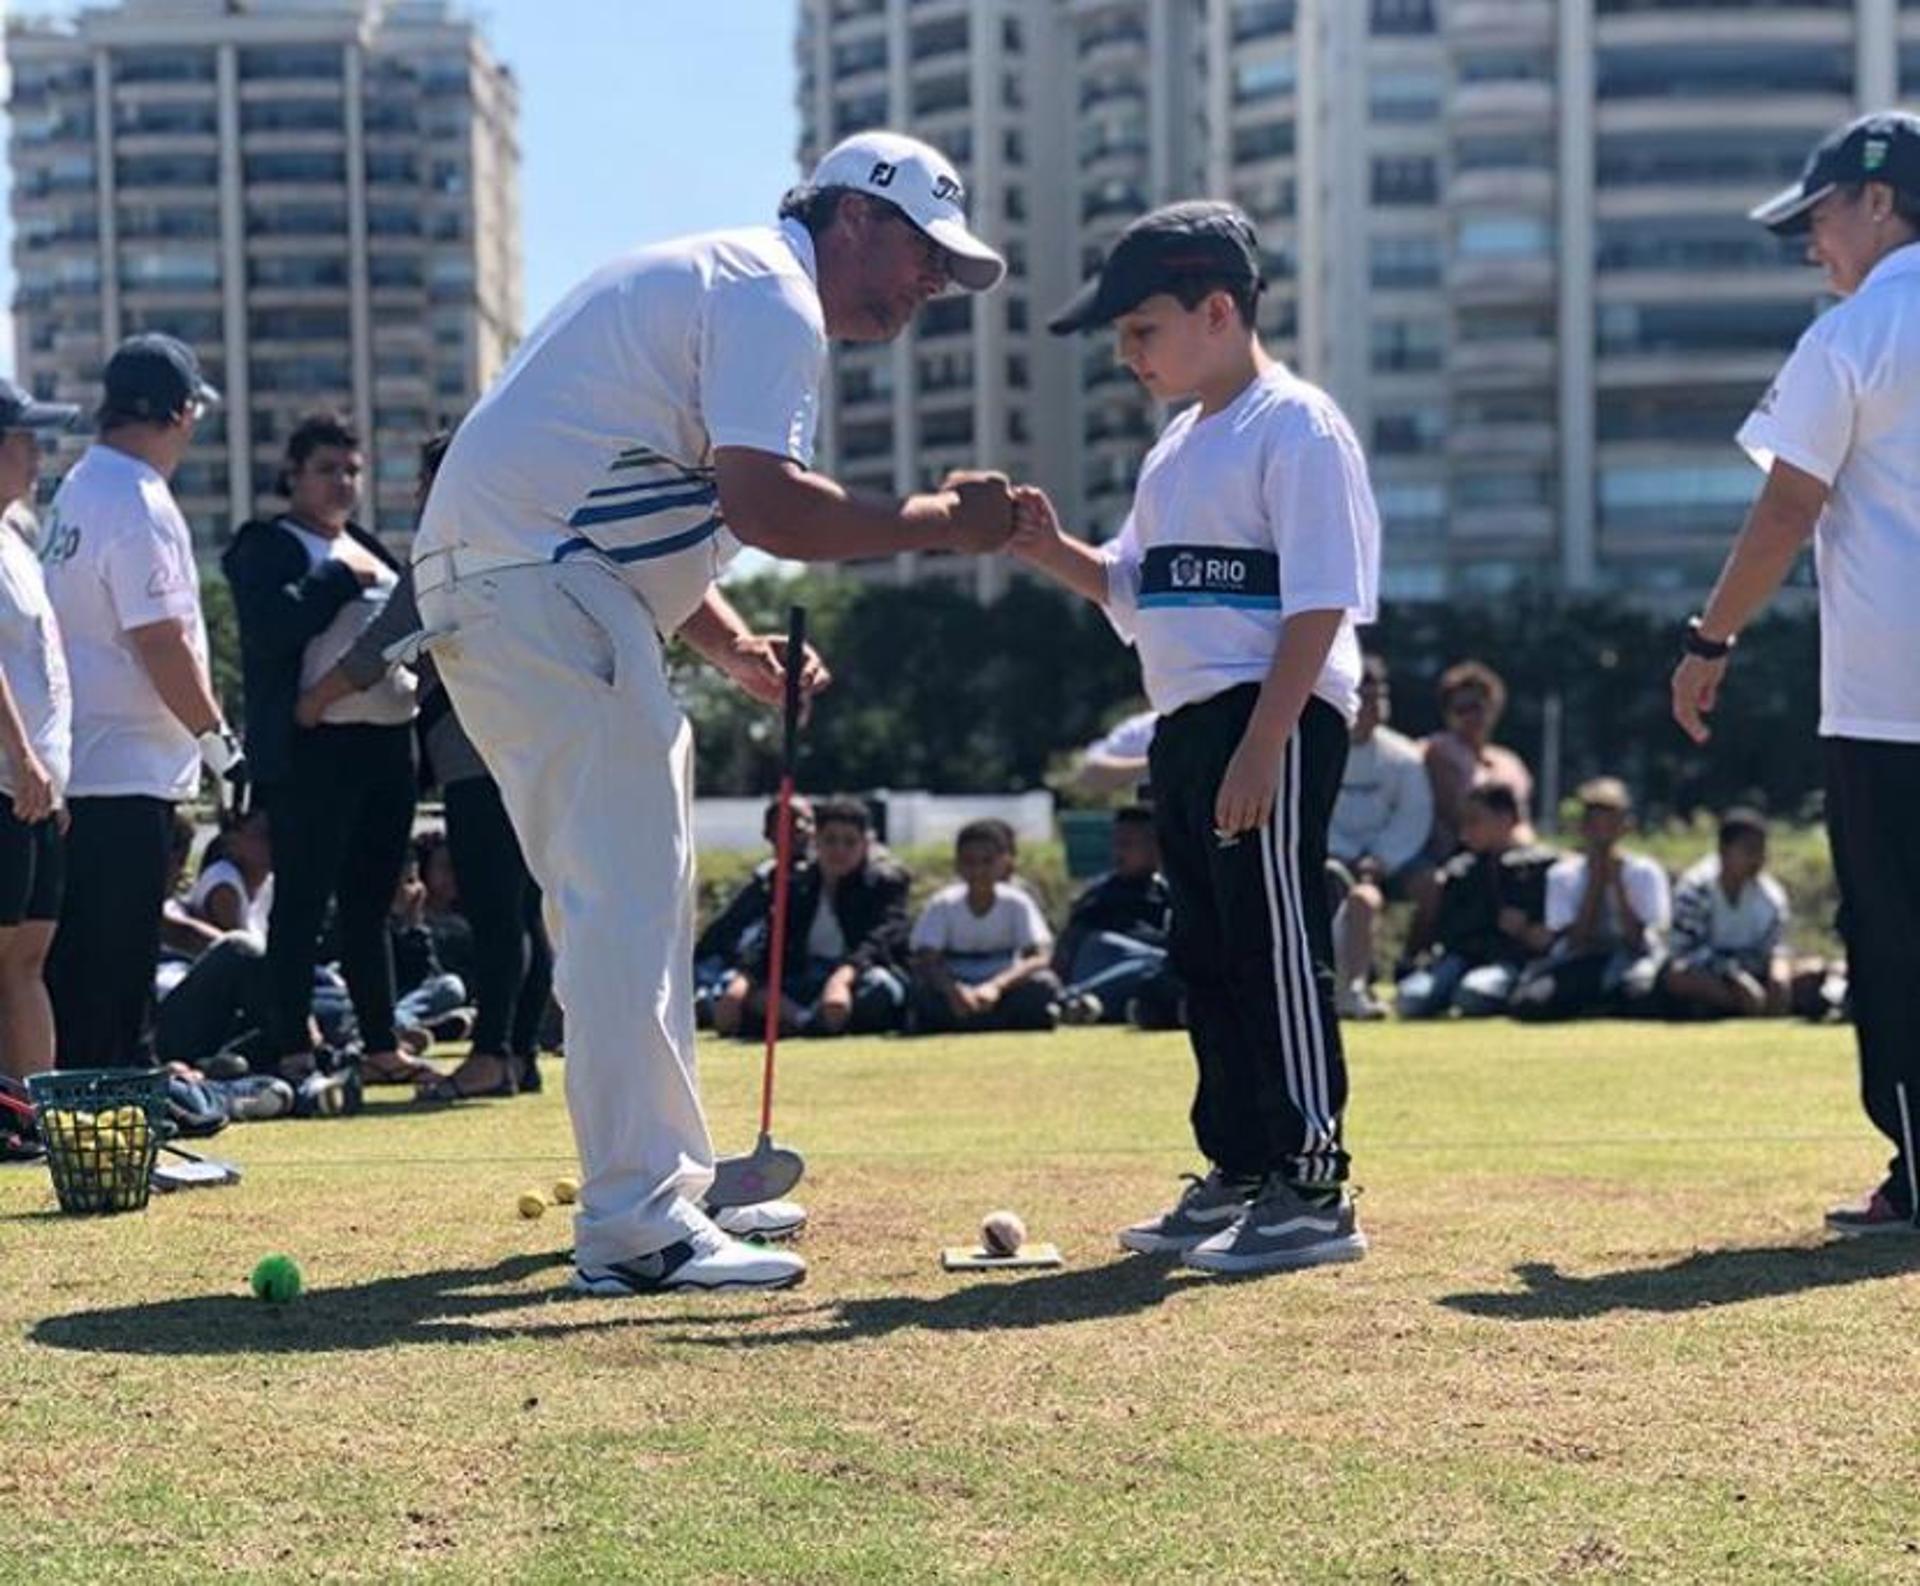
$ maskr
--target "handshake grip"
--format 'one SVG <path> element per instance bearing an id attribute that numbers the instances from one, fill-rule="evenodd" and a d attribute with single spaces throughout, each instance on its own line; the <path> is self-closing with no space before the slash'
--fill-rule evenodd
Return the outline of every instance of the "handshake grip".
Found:
<path id="1" fill-rule="evenodd" d="M 957 470 L 943 478 L 941 489 L 957 498 L 949 518 L 955 551 L 984 554 L 1003 550 L 1014 531 L 1014 499 L 1009 478 L 1000 472 Z"/>

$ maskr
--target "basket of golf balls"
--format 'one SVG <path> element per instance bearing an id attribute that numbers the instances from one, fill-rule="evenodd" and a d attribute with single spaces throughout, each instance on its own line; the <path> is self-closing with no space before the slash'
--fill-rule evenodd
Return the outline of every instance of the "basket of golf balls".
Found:
<path id="1" fill-rule="evenodd" d="M 167 1075 L 163 1069 L 54 1071 L 29 1077 L 28 1084 L 38 1110 L 39 1124 L 58 1201 L 63 1212 L 81 1214 L 121 1212 L 143 1208 L 148 1202 L 153 1165 L 162 1139 L 172 1131 L 167 1118 Z"/>

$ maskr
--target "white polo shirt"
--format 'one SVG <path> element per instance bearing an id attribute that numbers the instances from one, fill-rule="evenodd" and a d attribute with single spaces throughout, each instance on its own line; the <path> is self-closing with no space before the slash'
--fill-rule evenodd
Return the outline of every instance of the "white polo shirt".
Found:
<path id="1" fill-rule="evenodd" d="M 716 446 L 744 446 L 810 465 L 827 344 L 811 237 L 797 222 L 703 235 L 645 248 L 607 266 L 579 286 L 533 331 L 501 376 L 459 427 L 436 479 L 412 554 L 427 588 L 433 554 L 463 545 L 490 556 L 553 562 L 576 555 L 602 555 L 636 588 L 662 632 L 672 632 L 690 617 L 738 546 L 721 519 L 711 457 Z"/>
<path id="2" fill-rule="evenodd" d="M 1884 257 L 1852 295 L 1815 321 L 1802 337 L 1768 392 L 1738 432 L 1738 442 L 1763 470 L 1779 459 L 1822 480 L 1832 492 L 1814 534 L 1821 618 L 1822 736 L 1920 743 L 1920 626 L 1913 599 L 1920 586 L 1920 245 L 1908 245 Z"/>
<path id="3" fill-rule="evenodd" d="M 0 662 L 29 744 L 54 783 L 55 803 L 63 801 L 71 771 L 72 739 L 71 691 L 58 622 L 46 590 L 43 572 L 29 538 L 33 523 L 23 507 L 9 508 L 0 522 Z M 0 793 L 10 795 L 18 790 L 11 758 L 0 752 Z"/>
<path id="4" fill-rule="evenodd" d="M 1663 936 L 1671 919 L 1671 895 L 1666 871 L 1656 860 L 1641 854 L 1621 852 L 1617 855 L 1620 865 L 1622 888 L 1629 906 L 1650 935 L 1656 938 Z M 1588 890 L 1588 861 L 1584 852 L 1564 856 L 1550 867 L 1545 881 L 1544 922 L 1548 930 L 1558 933 L 1568 930 L 1578 918 Z M 1604 942 L 1618 942 L 1623 932 L 1615 897 L 1609 891 L 1601 906 L 1600 935 Z"/>
<path id="5" fill-rule="evenodd" d="M 1375 620 L 1381 530 L 1363 453 L 1346 419 L 1329 395 L 1276 365 L 1217 413 L 1201 418 L 1197 403 L 1173 417 L 1143 465 L 1131 511 L 1119 535 L 1102 550 L 1108 565 L 1108 613 L 1120 635 L 1138 648 L 1147 696 L 1161 715 L 1267 675 L 1287 616 L 1321 609 L 1346 613 L 1313 692 L 1352 722 L 1357 712 L 1361 659 L 1355 626 Z"/>
<path id="6" fill-rule="evenodd" d="M 165 479 L 145 461 L 98 442 L 85 452 L 59 486 L 44 527 L 41 554 L 47 589 L 64 640 L 72 695 L 72 768 L 68 791 L 72 797 L 141 796 L 176 801 L 192 796 L 199 783 L 200 762 L 196 741 L 158 695 L 128 631 L 170 619 L 180 622 L 202 670 L 208 667 L 208 643 L 199 600 L 199 578 L 190 532 Z"/>

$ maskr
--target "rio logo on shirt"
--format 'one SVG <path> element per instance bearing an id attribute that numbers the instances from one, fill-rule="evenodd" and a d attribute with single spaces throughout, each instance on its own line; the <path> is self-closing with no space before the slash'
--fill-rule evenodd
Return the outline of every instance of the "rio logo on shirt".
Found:
<path id="1" fill-rule="evenodd" d="M 1141 565 L 1140 603 L 1143 608 L 1204 605 L 1279 610 L 1278 559 L 1272 551 L 1228 546 L 1165 545 L 1148 548 Z"/>

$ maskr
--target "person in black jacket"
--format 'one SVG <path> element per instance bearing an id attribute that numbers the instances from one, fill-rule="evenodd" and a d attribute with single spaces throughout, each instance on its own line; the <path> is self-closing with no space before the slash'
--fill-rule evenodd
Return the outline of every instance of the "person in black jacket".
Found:
<path id="1" fill-rule="evenodd" d="M 694 953 L 695 1021 L 703 1028 L 712 1028 L 714 1004 L 725 995 L 743 957 L 754 947 L 753 935 L 766 929 L 772 895 L 775 861 L 772 857 L 760 863 L 697 937 Z M 796 794 L 791 801 L 791 857 L 796 869 L 811 862 L 814 818 L 811 800 Z M 770 800 L 765 812 L 762 832 L 770 848 L 775 845 L 779 803 Z"/>
<path id="2" fill-rule="evenodd" d="M 360 1062 L 368 1082 L 407 1083 L 432 1072 L 398 1054 L 394 1024 L 394 974 L 385 919 L 406 858 L 415 802 L 414 683 L 411 673 L 396 670 L 383 685 L 340 700 L 311 729 L 297 724 L 294 705 L 303 687 L 329 671 L 376 613 L 398 578 L 397 565 L 373 536 L 353 521 L 364 464 L 359 439 L 342 418 L 318 414 L 300 423 L 289 438 L 282 484 L 290 509 L 277 519 L 248 522 L 237 534 L 222 563 L 236 600 L 247 710 L 246 743 L 257 787 L 272 824 L 277 881 L 267 949 L 273 987 L 272 1045 L 282 1077 L 297 1081 L 314 1066 L 308 1025 L 316 948 L 328 901 L 336 901 L 340 956 L 366 1050 Z"/>
<path id="3" fill-rule="evenodd" d="M 1090 884 L 1075 902 L 1054 949 L 1053 966 L 1065 988 L 1059 1005 L 1062 1023 L 1125 1022 L 1127 1005 L 1147 987 L 1169 977 L 1167 950 L 1171 921 L 1171 893 L 1159 869 L 1159 850 L 1151 807 L 1135 805 L 1117 810 L 1112 835 L 1114 870 Z"/>
<path id="4" fill-rule="evenodd" d="M 790 889 L 780 1018 L 783 1032 L 823 1036 L 879 1032 L 898 1027 L 906 1001 L 905 951 L 910 925 L 908 906 L 910 875 L 895 863 L 874 852 L 867 806 L 855 799 L 828 799 L 813 806 L 815 862 L 795 869 Z M 721 1034 L 755 1034 L 764 1018 L 770 944 L 765 931 L 749 931 L 738 972 L 714 1004 L 714 1028 Z"/>

